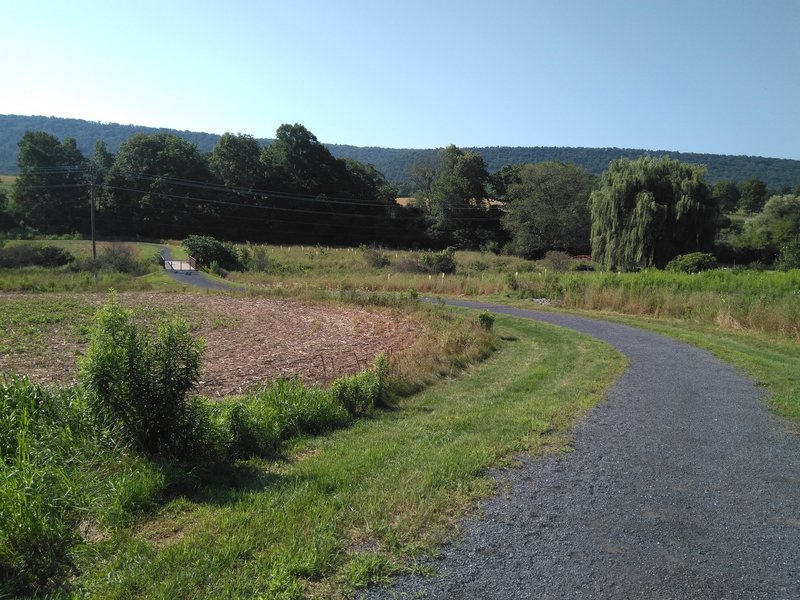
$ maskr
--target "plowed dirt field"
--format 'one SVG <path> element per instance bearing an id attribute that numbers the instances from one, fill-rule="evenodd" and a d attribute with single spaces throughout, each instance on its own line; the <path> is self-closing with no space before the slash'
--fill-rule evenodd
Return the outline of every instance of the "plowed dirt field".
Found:
<path id="1" fill-rule="evenodd" d="M 422 325 L 396 310 L 291 300 L 208 295 L 119 294 L 121 304 L 134 309 L 137 320 L 152 320 L 160 316 L 180 315 L 189 322 L 195 335 L 205 339 L 206 346 L 199 393 L 212 397 L 243 393 L 247 389 L 281 376 L 296 376 L 309 383 L 326 383 L 339 376 L 359 371 L 369 364 L 379 352 L 397 350 L 408 346 L 423 329 Z M 35 333 L 43 339 L 20 350 L 11 347 L 0 353 L 0 372 L 26 374 L 34 381 L 46 384 L 66 384 L 76 380 L 79 360 L 88 346 L 87 330 L 91 322 L 90 312 L 77 310 L 75 319 L 67 318 L 45 323 Z M 106 300 L 105 295 L 84 295 L 78 299 L 99 308 Z M 24 295 L 5 295 L 1 302 L 25 302 Z"/>

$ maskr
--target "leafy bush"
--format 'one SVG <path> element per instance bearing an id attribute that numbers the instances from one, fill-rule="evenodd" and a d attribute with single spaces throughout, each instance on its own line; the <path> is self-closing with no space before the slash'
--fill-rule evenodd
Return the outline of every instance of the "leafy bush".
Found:
<path id="1" fill-rule="evenodd" d="M 203 342 L 193 339 L 185 322 L 178 318 L 160 325 L 156 334 L 141 330 L 131 321 L 130 312 L 121 308 L 113 292 L 106 306 L 99 311 L 87 354 L 81 365 L 81 381 L 91 393 L 92 407 L 96 414 L 107 422 L 119 424 L 136 447 L 151 455 L 160 454 L 185 458 L 196 458 L 208 449 L 204 434 L 212 434 L 209 414 L 200 401 L 187 400 L 187 393 L 197 382 L 203 351 Z"/>
<path id="2" fill-rule="evenodd" d="M 237 250 L 237 255 L 239 262 L 242 266 L 243 270 L 250 270 L 252 267 L 253 257 L 253 253 L 252 248 L 249 244 L 244 246 L 240 246 Z"/>
<path id="3" fill-rule="evenodd" d="M 35 258 L 37 266 L 50 267 L 52 268 L 65 265 L 75 260 L 73 255 L 65 249 L 53 246 L 42 246 L 37 250 Z"/>
<path id="4" fill-rule="evenodd" d="M 800 236 L 796 239 L 785 243 L 781 249 L 781 253 L 777 263 L 776 262 L 776 267 L 782 270 L 796 269 L 800 269 Z"/>
<path id="5" fill-rule="evenodd" d="M 220 268 L 230 271 L 241 271 L 245 269 L 240 260 L 238 252 L 234 245 L 227 243 L 223 243 L 210 236 L 190 235 L 182 243 L 190 255 L 194 257 L 200 267 L 208 266 L 215 261 Z"/>
<path id="6" fill-rule="evenodd" d="M 266 246 L 254 246 L 252 249 L 252 255 L 251 270 L 259 272 L 266 272 L 269 267 L 268 255 Z"/>
<path id="7" fill-rule="evenodd" d="M 572 263 L 572 259 L 567 253 L 560 251 L 548 251 L 542 261 L 544 267 L 550 270 L 558 272 L 564 272 L 568 270 Z"/>
<path id="8" fill-rule="evenodd" d="M 51 268 L 62 266 L 73 262 L 75 259 L 73 255 L 67 251 L 61 248 L 53 246 L 35 246 L 34 245 L 14 245 L 0 250 L 0 267 L 5 268 L 19 268 L 29 266 L 39 266 Z"/>
<path id="9" fill-rule="evenodd" d="M 224 408 L 222 422 L 228 436 L 228 455 L 234 458 L 268 455 L 278 449 L 281 441 L 302 434 L 317 434 L 347 425 L 353 418 L 334 392 L 315 386 L 307 386 L 295 379 L 278 379 L 260 390 Z"/>
<path id="10" fill-rule="evenodd" d="M 457 267 L 455 257 L 455 248 L 450 247 L 439 252 L 434 252 L 430 251 L 422 253 L 417 264 L 417 270 L 424 273 L 433 274 L 443 273 L 448 274 L 455 273 Z"/>
<path id="11" fill-rule="evenodd" d="M 141 268 L 136 259 L 132 247 L 120 244 L 112 244 L 101 251 L 98 257 L 99 266 L 104 269 L 112 271 L 131 274 L 140 272 Z"/>
<path id="12" fill-rule="evenodd" d="M 382 268 L 390 265 L 391 261 L 389 257 L 383 249 L 377 246 L 372 246 L 370 247 L 362 247 L 363 254 L 368 266 L 375 268 Z"/>
<path id="13" fill-rule="evenodd" d="M 506 282 L 509 288 L 513 291 L 517 291 L 519 288 L 519 282 L 516 274 L 512 273 L 506 273 Z"/>
<path id="14" fill-rule="evenodd" d="M 478 321 L 481 326 L 488 330 L 492 330 L 495 319 L 494 315 L 488 312 L 481 312 L 478 316 Z"/>
<path id="15" fill-rule="evenodd" d="M 213 260 L 207 267 L 208 272 L 223 278 L 227 277 L 229 273 L 226 269 L 222 268 L 216 260 Z"/>
<path id="16" fill-rule="evenodd" d="M 687 273 L 695 273 L 707 270 L 714 269 L 718 267 L 717 259 L 711 254 L 698 252 L 677 256 L 666 265 L 666 270 Z"/>

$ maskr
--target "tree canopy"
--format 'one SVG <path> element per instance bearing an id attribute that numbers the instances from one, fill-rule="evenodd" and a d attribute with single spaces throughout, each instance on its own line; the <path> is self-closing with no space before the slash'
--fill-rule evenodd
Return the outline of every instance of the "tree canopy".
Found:
<path id="1" fill-rule="evenodd" d="M 19 141 L 19 174 L 14 185 L 14 204 L 17 215 L 25 225 L 37 228 L 45 232 L 58 234 L 76 232 L 87 232 L 89 228 L 89 201 L 86 174 L 86 159 L 78 149 L 73 138 L 65 138 L 62 143 L 55 136 L 42 132 L 26 132 Z"/>
<path id="2" fill-rule="evenodd" d="M 509 185 L 505 196 L 507 211 L 503 218 L 503 225 L 511 235 L 511 248 L 514 253 L 529 258 L 539 258 L 551 249 L 578 254 L 587 254 L 590 250 L 590 215 L 588 205 L 589 195 L 595 178 L 579 165 L 548 161 L 524 166 L 516 172 L 517 182 Z"/>
<path id="3" fill-rule="evenodd" d="M 738 209 L 741 196 L 739 188 L 735 182 L 731 180 L 720 180 L 713 185 L 713 196 L 716 203 L 722 213 L 730 213 L 734 212 Z"/>
<path id="4" fill-rule="evenodd" d="M 173 135 L 161 133 L 151 136 L 141 134 L 134 136 L 120 147 L 113 165 L 106 176 L 104 193 L 100 205 L 101 225 L 105 233 L 147 235 L 153 237 L 182 237 L 208 223 L 215 214 L 208 203 L 202 202 L 208 197 L 201 185 L 210 179 L 207 161 L 194 145 Z M 200 182 L 199 187 L 188 186 L 183 182 Z"/>
<path id="5" fill-rule="evenodd" d="M 704 181 L 704 168 L 663 157 L 659 159 L 645 156 L 635 160 L 618 160 L 602 175 L 599 188 L 590 196 L 592 253 L 595 261 L 604 269 L 628 271 L 654 266 L 662 268 L 676 255 L 712 250 L 716 232 L 717 212 L 710 189 Z"/>
<path id="6" fill-rule="evenodd" d="M 752 213 L 756 213 L 762 210 L 767 199 L 768 193 L 766 183 L 756 178 L 750 178 L 742 183 L 741 190 L 740 207 L 747 212 Z"/>
<path id="7" fill-rule="evenodd" d="M 762 212 L 751 219 L 747 224 L 745 234 L 753 247 L 766 248 L 776 254 L 788 244 L 800 240 L 800 195 L 787 195 L 775 195 L 767 201 Z"/>

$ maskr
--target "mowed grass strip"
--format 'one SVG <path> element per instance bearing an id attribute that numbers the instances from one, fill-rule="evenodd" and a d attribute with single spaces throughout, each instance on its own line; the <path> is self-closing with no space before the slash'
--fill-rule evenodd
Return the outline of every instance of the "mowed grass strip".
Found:
<path id="1" fill-rule="evenodd" d="M 663 320 L 625 317 L 603 314 L 603 318 L 628 324 L 676 338 L 707 350 L 717 357 L 737 367 L 767 390 L 767 402 L 774 413 L 787 420 L 800 432 L 800 346 L 795 339 L 764 334 L 752 331 L 737 331 L 693 323 Z"/>
<path id="2" fill-rule="evenodd" d="M 678 339 L 707 350 L 717 357 L 740 369 L 744 373 L 766 389 L 766 401 L 773 412 L 791 423 L 800 433 L 800 346 L 794 337 L 769 334 L 750 329 L 731 329 L 723 325 L 704 324 L 682 319 L 657 318 L 644 316 L 632 317 L 609 311 L 592 311 L 572 309 L 543 308 L 539 306 L 532 306 L 530 302 L 493 296 L 489 301 L 521 308 L 543 310 L 550 312 L 566 312 L 586 317 L 622 323 Z"/>
<path id="3" fill-rule="evenodd" d="M 460 518 L 495 487 L 487 469 L 510 463 L 517 452 L 566 451 L 569 447 L 568 429 L 583 412 L 600 401 L 604 389 L 624 369 L 624 358 L 607 345 L 563 328 L 507 317 L 498 317 L 495 326 L 501 338 L 501 350 L 457 379 L 446 380 L 349 428 L 325 436 L 298 440 L 283 460 L 243 462 L 198 497 L 173 500 L 152 520 L 113 539 L 88 545 L 76 559 L 86 574 L 75 584 L 94 597 L 202 598 L 239 597 L 290 598 L 343 596 L 370 584 L 385 582 L 391 574 L 418 569 L 418 559 L 435 553 L 442 541 L 452 536 Z"/>

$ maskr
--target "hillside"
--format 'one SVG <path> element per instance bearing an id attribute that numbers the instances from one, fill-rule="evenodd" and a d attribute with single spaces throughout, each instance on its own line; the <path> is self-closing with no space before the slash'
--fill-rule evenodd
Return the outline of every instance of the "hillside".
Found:
<path id="1" fill-rule="evenodd" d="M 542 147 L 478 147 L 470 148 L 483 156 L 490 171 L 495 171 L 506 165 L 553 160 L 578 163 L 594 174 L 600 174 L 612 160 L 622 157 L 634 158 L 646 153 L 658 156 L 666 154 L 681 161 L 706 165 L 708 169 L 707 179 L 711 182 L 721 179 L 732 179 L 740 182 L 752 176 L 765 181 L 769 187 L 776 188 L 787 186 L 794 188 L 800 183 L 800 160 L 779 159 L 762 157 L 691 153 L 657 150 L 608 148 Z M 194 143 L 202 152 L 210 152 L 219 138 L 217 134 L 95 122 L 75 119 L 35 116 L 0 115 L 0 174 L 17 174 L 17 143 L 26 130 L 49 132 L 59 138 L 73 137 L 82 151 L 89 156 L 96 140 L 103 139 L 113 153 L 123 142 L 138 133 L 151 134 L 159 132 L 171 133 Z M 346 157 L 374 165 L 392 182 L 407 181 L 407 168 L 422 157 L 435 154 L 437 149 L 398 149 L 331 144 L 325 144 L 336 157 Z M 260 143 L 269 144 L 273 140 L 261 139 Z"/>

